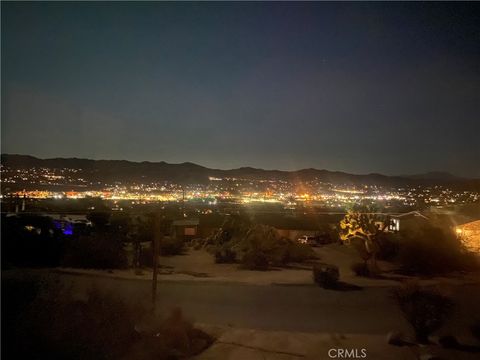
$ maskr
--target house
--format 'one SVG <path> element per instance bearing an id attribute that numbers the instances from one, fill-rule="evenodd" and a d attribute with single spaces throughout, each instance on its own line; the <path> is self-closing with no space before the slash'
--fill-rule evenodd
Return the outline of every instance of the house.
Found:
<path id="1" fill-rule="evenodd" d="M 92 226 L 92 223 L 88 220 L 86 215 L 70 214 L 51 214 L 47 216 L 49 216 L 52 220 L 55 227 L 59 230 L 65 235 L 72 235 L 74 230 L 74 226 Z"/>
<path id="2" fill-rule="evenodd" d="M 80 214 L 49 214 L 51 215 L 47 215 L 53 219 L 53 220 L 62 221 L 68 222 L 72 224 L 82 224 L 88 226 L 92 226 L 92 223 L 87 219 L 87 215 L 83 214 L 79 215 Z"/>
<path id="3" fill-rule="evenodd" d="M 475 220 L 477 221 L 472 221 L 462 224 L 456 226 L 455 231 L 459 239 L 467 250 L 480 254 L 480 220 Z"/>
<path id="4" fill-rule="evenodd" d="M 467 250 L 474 252 L 480 253 L 480 219 L 477 217 L 468 216 L 457 212 L 453 210 L 444 210 L 440 211 L 436 209 L 436 210 L 428 212 L 428 216 L 422 214 L 416 211 L 398 215 L 392 216 L 392 227 L 397 231 L 412 230 L 417 229 L 428 222 L 432 226 L 441 228 L 447 231 L 454 231 L 461 242 Z"/>
<path id="5" fill-rule="evenodd" d="M 388 231 L 395 232 L 414 229 L 420 227 L 426 223 L 429 222 L 429 218 L 418 211 L 413 211 L 399 214 L 394 214 L 390 216 L 390 223 L 388 227 Z"/>
<path id="6" fill-rule="evenodd" d="M 186 241 L 192 240 L 198 236 L 199 219 L 182 219 L 173 221 L 172 226 L 172 231 L 171 235 L 175 238 L 182 238 Z"/>

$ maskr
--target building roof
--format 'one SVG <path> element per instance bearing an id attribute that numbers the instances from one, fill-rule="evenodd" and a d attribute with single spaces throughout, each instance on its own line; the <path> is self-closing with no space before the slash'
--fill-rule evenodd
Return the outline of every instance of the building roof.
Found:
<path id="1" fill-rule="evenodd" d="M 416 218 L 422 218 L 426 220 L 430 219 L 429 218 L 418 211 L 410 211 L 410 212 L 398 214 L 392 215 L 392 218 L 405 218 L 409 217 Z"/>

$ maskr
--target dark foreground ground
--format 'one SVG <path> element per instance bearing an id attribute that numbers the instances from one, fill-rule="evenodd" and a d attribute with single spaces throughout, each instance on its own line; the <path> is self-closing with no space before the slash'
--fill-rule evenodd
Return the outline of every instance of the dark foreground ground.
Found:
<path id="1" fill-rule="evenodd" d="M 313 286 L 262 286 L 220 283 L 192 282 L 158 282 L 157 310 L 165 314 L 175 307 L 181 307 L 186 316 L 197 322 L 256 329 L 313 332 L 326 332 L 376 334 L 385 334 L 392 330 L 409 330 L 395 304 L 389 297 L 390 288 L 380 287 L 371 287 L 356 291 L 340 291 L 326 290 Z M 76 296 L 83 296 L 92 286 L 126 300 L 150 306 L 151 302 L 151 281 L 129 280 L 62 274 L 49 274 L 45 271 L 32 271 L 29 275 L 60 279 L 61 283 L 71 287 Z M 453 318 L 442 328 L 441 333 L 468 336 L 468 328 L 475 318 L 480 317 L 480 286 L 470 285 L 443 285 L 441 290 L 455 300 L 456 308 Z M 6 274 L 9 277 L 24 277 L 25 273 Z M 3 292 L 2 297 L 9 295 Z"/>

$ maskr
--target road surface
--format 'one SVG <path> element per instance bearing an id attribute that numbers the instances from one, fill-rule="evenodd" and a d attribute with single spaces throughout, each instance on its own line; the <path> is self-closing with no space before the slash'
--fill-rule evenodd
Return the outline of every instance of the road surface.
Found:
<path id="1" fill-rule="evenodd" d="M 389 296 L 390 288 L 372 287 L 357 291 L 341 291 L 325 290 L 314 286 L 264 286 L 203 282 L 169 282 L 158 282 L 157 308 L 162 313 L 166 313 L 176 306 L 181 307 L 186 316 L 198 322 L 247 328 L 271 330 L 376 334 L 385 334 L 392 330 L 410 330 L 393 301 Z M 69 284 L 77 295 L 81 296 L 93 287 L 109 292 L 126 300 L 148 305 L 151 298 L 151 285 L 149 281 L 130 280 L 63 274 L 59 276 L 65 284 Z M 456 286 L 445 286 L 443 290 L 454 299 L 456 306 L 456 313 L 443 329 L 444 333 L 463 335 L 468 333 L 468 328 L 476 316 L 480 316 L 480 287 L 472 285 Z"/>

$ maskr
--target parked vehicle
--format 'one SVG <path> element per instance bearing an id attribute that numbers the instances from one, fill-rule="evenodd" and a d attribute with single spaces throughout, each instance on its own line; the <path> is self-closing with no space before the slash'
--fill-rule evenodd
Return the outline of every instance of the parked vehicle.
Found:
<path id="1" fill-rule="evenodd" d="M 306 244 L 312 246 L 317 246 L 318 244 L 317 238 L 318 237 L 314 236 L 305 235 L 297 239 L 298 242 L 302 244 Z"/>

